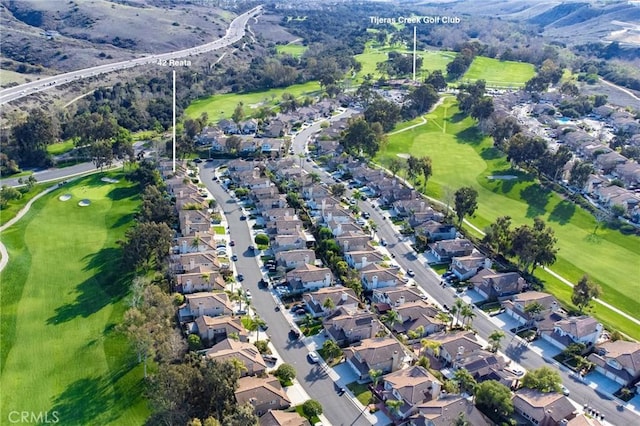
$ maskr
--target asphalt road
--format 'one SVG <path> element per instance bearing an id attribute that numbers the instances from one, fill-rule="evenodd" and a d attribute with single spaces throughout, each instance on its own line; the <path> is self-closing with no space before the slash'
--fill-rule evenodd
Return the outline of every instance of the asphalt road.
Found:
<path id="1" fill-rule="evenodd" d="M 0 91 L 0 105 L 22 98 L 31 94 L 47 90 L 62 85 L 103 74 L 142 65 L 154 64 L 158 66 L 177 67 L 187 66 L 187 60 L 180 59 L 223 48 L 240 40 L 245 34 L 245 28 L 249 20 L 261 13 L 261 5 L 235 18 L 230 25 L 224 37 L 209 43 L 191 48 L 161 54 L 149 55 L 139 58 L 87 68 L 53 76 L 43 78 L 20 85 L 5 89 Z"/>
<path id="2" fill-rule="evenodd" d="M 346 395 L 338 396 L 334 382 L 319 364 L 311 364 L 307 358 L 308 351 L 302 341 L 291 341 L 289 337 L 290 325 L 281 312 L 275 311 L 276 303 L 269 290 L 258 288 L 258 283 L 262 276 L 257 264 L 258 258 L 247 250 L 248 246 L 255 245 L 246 221 L 240 221 L 241 208 L 217 182 L 212 181 L 213 171 L 217 162 L 207 162 L 201 164 L 200 173 L 201 181 L 205 184 L 224 212 L 227 220 L 231 238 L 235 241 L 234 253 L 238 255 L 238 260 L 235 264 L 238 272 L 244 275 L 243 288 L 250 290 L 252 295 L 252 305 L 261 318 L 268 324 L 267 334 L 278 351 L 284 362 L 291 364 L 296 368 L 298 380 L 312 398 L 319 401 L 323 407 L 324 414 L 333 426 L 364 426 L 371 424 Z"/>
<path id="3" fill-rule="evenodd" d="M 401 236 L 395 232 L 388 217 L 384 218 L 385 213 L 372 207 L 370 199 L 366 201 L 359 201 L 358 205 L 363 212 L 368 212 L 377 225 L 377 235 L 388 242 L 387 248 L 389 252 L 395 255 L 395 260 L 405 271 L 412 268 L 415 273 L 414 280 L 431 298 L 441 305 L 453 306 L 455 302 L 454 292 L 449 288 L 444 288 L 440 286 L 441 279 L 431 268 L 419 261 L 409 242 L 403 240 Z M 568 372 L 558 369 L 564 384 L 570 391 L 570 398 L 580 404 L 586 404 L 596 409 L 605 416 L 605 420 L 616 425 L 623 425 L 640 424 L 640 416 L 627 409 L 621 409 L 617 400 L 597 391 L 569 376 Z M 556 369 L 554 365 L 546 361 L 537 353 L 530 349 L 518 338 L 508 330 L 503 330 L 505 334 L 502 352 L 528 370 L 536 369 L 546 365 Z M 487 340 L 489 335 L 498 328 L 484 312 L 476 309 L 476 316 L 473 321 L 473 326 L 479 336 Z M 305 146 L 309 137 L 319 129 L 319 125 L 315 125 L 302 131 L 296 136 L 292 145 L 295 153 L 305 152 Z M 330 184 L 336 182 L 331 176 L 311 162 L 302 161 L 302 166 L 309 172 L 314 172 L 319 174 L 323 182 Z M 345 114 L 350 115 L 355 112 L 348 110 Z"/>

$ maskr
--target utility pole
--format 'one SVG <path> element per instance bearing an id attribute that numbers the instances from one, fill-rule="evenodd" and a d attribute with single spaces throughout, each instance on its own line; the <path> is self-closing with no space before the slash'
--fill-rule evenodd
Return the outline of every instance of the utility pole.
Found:
<path id="1" fill-rule="evenodd" d="M 172 98 L 173 102 L 172 125 L 173 123 L 172 132 L 172 172 L 175 173 L 176 169 L 176 73 L 175 68 L 172 72 L 173 80 L 173 96 Z"/>
<path id="2" fill-rule="evenodd" d="M 413 80 L 415 83 L 416 79 L 416 54 L 417 56 L 416 47 L 417 43 L 416 42 L 416 26 L 414 26 L 413 37 Z"/>

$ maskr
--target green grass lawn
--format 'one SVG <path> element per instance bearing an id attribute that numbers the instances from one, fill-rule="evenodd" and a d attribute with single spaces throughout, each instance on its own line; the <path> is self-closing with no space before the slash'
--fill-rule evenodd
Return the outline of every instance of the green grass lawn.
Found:
<path id="1" fill-rule="evenodd" d="M 367 384 L 360 384 L 356 382 L 351 382 L 353 383 L 347 384 L 347 388 L 354 394 L 360 403 L 366 406 L 370 403 L 372 397 L 372 393 L 369 389 Z"/>
<path id="2" fill-rule="evenodd" d="M 505 157 L 493 148 L 490 138 L 483 138 L 476 131 L 472 119 L 462 117 L 458 112 L 454 99 L 448 97 L 439 108 L 427 116 L 427 124 L 389 137 L 389 142 L 375 160 L 384 164 L 399 153 L 410 153 L 417 156 L 428 155 L 433 159 L 433 175 L 429 181 L 427 191 L 429 195 L 442 199 L 447 191 L 452 192 L 462 186 L 473 186 L 479 193 L 479 207 L 471 222 L 483 230 L 499 216 L 510 215 L 514 225 L 532 224 L 534 216 L 540 216 L 555 229 L 559 250 L 556 262 L 551 269 L 575 284 L 584 273 L 602 286 L 604 300 L 632 315 L 640 311 L 640 301 L 630 296 L 638 289 L 635 278 L 640 271 L 640 239 L 632 236 L 625 236 L 616 231 L 606 229 L 598 231 L 597 238 L 592 235 L 595 224 L 593 216 L 569 202 L 563 200 L 556 194 L 545 190 L 531 177 L 521 172 L 512 170 Z M 640 329 L 602 306 L 598 306 L 595 313 L 601 320 L 636 338 L 640 338 Z M 537 271 L 537 275 L 546 281 L 547 288 L 566 304 L 570 304 L 570 288 L 541 271 Z M 488 175 L 517 175 L 515 180 L 489 180 Z"/>
<path id="3" fill-rule="evenodd" d="M 212 227 L 216 235 L 225 235 L 226 233 L 225 227 L 221 225 L 216 225 Z"/>
<path id="4" fill-rule="evenodd" d="M 376 69 L 376 65 L 380 62 L 386 61 L 388 57 L 388 52 L 393 51 L 404 53 L 412 53 L 411 51 L 397 46 L 396 47 L 372 48 L 370 43 L 364 53 L 356 55 L 355 59 L 362 64 L 362 70 L 357 74 L 355 79 L 357 83 L 362 83 L 364 75 L 371 74 L 376 79 L 382 76 Z M 439 51 L 419 51 L 418 55 L 423 58 L 423 63 L 421 69 L 417 71 L 418 75 L 422 78 L 426 77 L 427 73 L 436 70 L 441 70 L 446 74 L 446 65 L 453 60 L 455 56 L 455 52 Z"/>
<path id="5" fill-rule="evenodd" d="M 535 75 L 535 69 L 533 65 L 529 63 L 510 61 L 502 61 L 487 57 L 477 56 L 473 61 L 470 67 L 461 79 L 463 81 L 469 81 L 471 82 L 482 79 L 486 81 L 487 86 L 508 87 L 523 87 L 525 83 Z"/>
<path id="6" fill-rule="evenodd" d="M 31 199 L 39 193 L 56 183 L 51 183 L 38 184 L 34 185 L 27 193 L 23 194 L 20 199 L 14 200 L 9 201 L 7 207 L 0 211 L 0 225 L 4 224 L 16 216 L 16 215 Z"/>
<path id="7" fill-rule="evenodd" d="M 65 141 L 51 144 L 47 146 L 47 152 L 52 155 L 60 155 L 70 151 L 75 147 L 73 140 L 67 140 Z"/>
<path id="8" fill-rule="evenodd" d="M 278 54 L 287 54 L 297 58 L 303 55 L 309 47 L 299 44 L 287 44 L 285 45 L 277 45 L 276 48 Z"/>
<path id="9" fill-rule="evenodd" d="M 142 425 L 150 412 L 143 396 L 142 369 L 125 338 L 115 330 L 126 308 L 127 275 L 120 270 L 121 254 L 116 241 L 122 238 L 139 203 L 138 189 L 122 179 L 122 175 L 112 173 L 121 183 L 109 184 L 99 181 L 103 174 L 86 177 L 53 192 L 36 201 L 28 214 L 1 236 L 10 254 L 9 263 L 0 277 L 2 283 L 1 322 L 2 345 L 0 355 L 1 418 L 5 419 L 9 411 L 56 412 L 60 424 L 71 425 L 105 424 L 120 425 Z M 91 200 L 91 206 L 79 207 L 78 201 L 85 198 Z M 57 197 L 68 193 L 72 195 L 71 200 L 64 202 Z"/>
<path id="10" fill-rule="evenodd" d="M 275 107 L 280 100 L 283 93 L 287 92 L 297 97 L 312 96 L 320 92 L 320 86 L 318 82 L 313 81 L 302 84 L 293 85 L 286 88 L 271 89 L 266 91 L 253 92 L 247 93 L 230 93 L 212 96 L 196 100 L 185 110 L 185 114 L 191 118 L 198 118 L 203 112 L 207 112 L 210 122 L 216 122 L 222 119 L 230 118 L 234 110 L 239 102 L 243 102 L 245 114 L 248 117 L 261 106 L 268 106 Z"/>

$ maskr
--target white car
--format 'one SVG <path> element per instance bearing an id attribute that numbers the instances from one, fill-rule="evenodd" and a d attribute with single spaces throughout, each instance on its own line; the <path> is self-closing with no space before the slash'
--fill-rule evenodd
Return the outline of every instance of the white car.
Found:
<path id="1" fill-rule="evenodd" d="M 561 391 L 565 396 L 569 396 L 570 392 L 568 388 L 561 384 L 560 386 L 561 390 Z"/>
<path id="2" fill-rule="evenodd" d="M 314 352 L 309 352 L 308 355 L 308 357 L 311 363 L 318 363 L 319 361 L 320 360 L 318 355 Z"/>

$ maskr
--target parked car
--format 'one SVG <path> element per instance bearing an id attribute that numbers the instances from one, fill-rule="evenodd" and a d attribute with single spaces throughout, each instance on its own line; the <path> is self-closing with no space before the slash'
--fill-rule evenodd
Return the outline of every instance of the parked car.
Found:
<path id="1" fill-rule="evenodd" d="M 231 240 L 229 244 L 231 246 L 235 246 L 235 241 L 233 240 Z"/>
<path id="2" fill-rule="evenodd" d="M 265 361 L 269 363 L 275 364 L 278 360 L 279 359 L 275 356 L 271 355 L 264 355 L 262 356 Z"/>
<path id="3" fill-rule="evenodd" d="M 244 280 L 244 276 L 242 274 L 238 274 L 240 275 L 237 275 L 237 281 L 243 282 L 242 281 Z"/>
<path id="4" fill-rule="evenodd" d="M 238 260 L 238 256 L 235 254 L 233 255 L 232 256 L 232 261 L 236 261 Z"/>
<path id="5" fill-rule="evenodd" d="M 565 386 L 561 384 L 560 386 L 562 394 L 569 397 L 570 393 L 569 389 L 565 387 Z"/>
<path id="6" fill-rule="evenodd" d="M 415 275 L 415 271 L 414 273 L 413 269 L 409 269 L 407 272 L 407 275 L 411 277 L 414 277 Z"/>
<path id="7" fill-rule="evenodd" d="M 314 364 L 319 362 L 320 360 L 318 355 L 314 352 L 310 352 L 308 353 L 308 357 L 310 361 L 310 362 Z"/>

